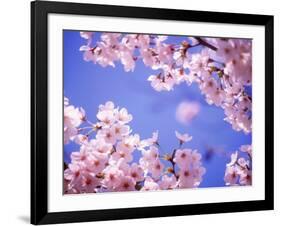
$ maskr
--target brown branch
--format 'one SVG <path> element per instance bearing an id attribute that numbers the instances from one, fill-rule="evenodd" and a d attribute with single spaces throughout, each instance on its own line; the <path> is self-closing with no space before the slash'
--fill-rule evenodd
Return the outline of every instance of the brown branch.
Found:
<path id="1" fill-rule="evenodd" d="M 207 42 L 203 39 L 199 37 L 194 37 L 199 43 L 200 44 L 211 49 L 215 51 L 217 51 L 217 47 L 214 46 Z"/>

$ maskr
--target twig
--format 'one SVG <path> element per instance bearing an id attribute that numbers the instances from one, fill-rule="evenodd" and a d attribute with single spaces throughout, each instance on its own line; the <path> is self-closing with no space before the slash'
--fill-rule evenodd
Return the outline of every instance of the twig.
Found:
<path id="1" fill-rule="evenodd" d="M 210 44 L 203 39 L 199 37 L 194 37 L 200 44 L 209 48 L 215 51 L 217 51 L 217 47 L 214 46 Z"/>

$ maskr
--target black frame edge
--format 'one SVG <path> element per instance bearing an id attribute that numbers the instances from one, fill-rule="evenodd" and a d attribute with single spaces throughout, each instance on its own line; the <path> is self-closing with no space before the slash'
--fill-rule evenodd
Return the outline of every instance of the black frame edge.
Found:
<path id="1" fill-rule="evenodd" d="M 47 76 L 47 12 L 44 8 L 44 4 L 40 2 L 36 1 L 31 3 L 31 216 L 30 220 L 32 224 L 39 224 L 47 214 L 48 203 L 47 202 L 47 159 L 48 142 L 47 138 L 48 132 L 47 128 L 48 122 L 47 113 L 48 115 L 47 100 L 47 88 L 48 90 Z"/>
<path id="2" fill-rule="evenodd" d="M 144 218 L 164 217 L 181 216 L 204 214 L 217 214 L 234 212 L 257 211 L 268 210 L 268 206 L 265 200 L 261 200 L 259 201 L 228 202 L 226 203 L 212 203 L 188 205 L 188 208 L 186 205 L 166 206 L 162 206 L 139 208 L 131 208 L 119 209 L 81 211 L 64 212 L 52 213 L 48 213 L 38 224 L 47 224 L 70 223 L 98 221 L 121 220 L 129 219 Z"/>
<path id="3" fill-rule="evenodd" d="M 155 8 L 139 7 L 131 6 L 109 5 L 94 4 L 88 3 L 63 2 L 51 1 L 34 1 L 40 5 L 46 12 L 52 12 L 64 14 L 85 15 L 111 16 L 116 17 L 130 17 L 128 18 L 136 17 L 134 18 L 152 19 L 184 21 L 188 16 L 188 21 L 195 21 L 199 22 L 202 21 L 206 22 L 225 23 L 249 24 L 254 25 L 265 25 L 264 22 L 268 20 L 273 16 L 269 15 L 262 15 L 254 14 L 238 13 L 222 12 L 208 11 L 186 10 L 179 9 L 159 8 Z"/>
<path id="4" fill-rule="evenodd" d="M 274 16 L 269 16 L 265 24 L 265 88 L 266 92 L 265 103 L 265 151 L 267 151 L 265 158 L 265 164 L 266 168 L 265 177 L 265 199 L 269 210 L 274 210 Z"/>

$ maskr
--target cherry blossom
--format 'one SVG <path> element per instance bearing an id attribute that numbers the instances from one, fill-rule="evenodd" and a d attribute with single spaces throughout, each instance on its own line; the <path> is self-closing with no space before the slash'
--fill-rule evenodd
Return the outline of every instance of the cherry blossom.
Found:
<path id="1" fill-rule="evenodd" d="M 243 145 L 239 148 L 240 152 L 235 150 L 235 152 L 231 154 L 231 161 L 228 163 L 226 165 L 225 175 L 224 178 L 226 185 L 251 185 L 252 183 L 252 174 L 251 163 L 252 159 L 251 152 L 252 146 L 250 145 Z M 247 160 L 246 156 L 240 157 L 238 155 L 243 153 L 247 153 L 248 155 L 248 159 Z"/>
<path id="2" fill-rule="evenodd" d="M 120 183 L 118 187 L 117 186 L 117 191 L 134 191 L 135 189 L 135 187 L 136 183 L 132 177 L 128 176 L 125 176 L 120 178 Z"/>
<path id="3" fill-rule="evenodd" d="M 88 40 L 92 38 L 93 32 L 80 32 L 80 36 L 85 39 Z"/>
<path id="4" fill-rule="evenodd" d="M 144 182 L 144 186 L 141 189 L 141 190 L 146 191 L 160 190 L 159 184 L 155 182 L 152 178 L 148 176 L 148 178 L 147 176 Z"/>
<path id="5" fill-rule="evenodd" d="M 129 173 L 130 175 L 133 179 L 134 180 L 137 182 L 145 180 L 144 179 L 144 172 L 141 166 L 136 163 L 133 163 L 130 168 L 130 173 Z"/>
<path id="6" fill-rule="evenodd" d="M 192 150 L 190 149 L 177 149 L 176 152 L 174 159 L 173 159 L 175 163 L 177 163 L 180 168 L 183 169 L 187 168 L 191 162 Z"/>
<path id="7" fill-rule="evenodd" d="M 181 134 L 177 131 L 175 131 L 175 134 L 178 139 L 179 139 L 181 145 L 182 144 L 186 142 L 188 142 L 192 140 L 192 136 L 190 136 L 186 133 L 187 134 Z"/>
<path id="8" fill-rule="evenodd" d="M 159 159 L 155 159 L 154 161 L 149 162 L 148 167 L 148 172 L 150 172 L 153 178 L 158 179 L 159 179 L 159 178 L 162 174 L 162 172 L 164 168 L 164 166 Z"/>
<path id="9" fill-rule="evenodd" d="M 175 83 L 175 81 L 174 77 L 170 74 L 162 75 L 163 74 L 159 74 L 157 75 L 153 75 L 149 76 L 147 80 L 150 81 L 151 81 L 151 85 L 155 90 L 160 92 L 161 91 L 165 90 L 168 91 L 172 90 Z"/>
<path id="10" fill-rule="evenodd" d="M 240 175 L 239 183 L 242 185 L 251 185 L 252 183 L 252 171 L 248 170 L 245 170 L 241 172 Z"/>
<path id="11" fill-rule="evenodd" d="M 238 171 L 236 166 L 228 166 L 226 169 L 224 178 L 226 185 L 236 185 L 238 181 L 239 175 L 238 176 Z"/>
<path id="12" fill-rule="evenodd" d="M 120 111 L 116 112 L 116 116 L 115 116 L 118 121 L 122 124 L 126 124 L 130 122 L 133 118 L 131 114 L 128 114 L 127 109 L 123 108 Z"/>
<path id="13" fill-rule="evenodd" d="M 119 186 L 120 184 L 120 178 L 124 175 L 123 171 L 122 171 L 115 166 L 107 166 L 103 171 L 103 177 L 104 179 L 102 180 L 104 185 L 109 190 L 113 190 Z"/>
<path id="14" fill-rule="evenodd" d="M 139 134 L 132 134 L 132 130 L 128 124 L 134 117 L 124 108 L 115 107 L 114 103 L 109 101 L 104 104 L 99 106 L 95 123 L 90 122 L 86 117 L 85 112 L 73 107 L 69 108 L 69 101 L 66 97 L 65 102 L 65 107 L 68 111 L 69 122 L 74 122 L 70 125 L 75 125 L 76 132 L 70 141 L 74 142 L 80 146 L 80 150 L 72 152 L 70 156 L 71 160 L 64 171 L 64 190 L 65 194 L 108 192 L 161 190 L 184 188 L 198 187 L 202 181 L 202 177 L 205 173 L 205 169 L 202 165 L 201 160 L 201 155 L 197 150 L 185 149 L 174 149 L 171 155 L 161 156 L 159 150 L 160 146 L 159 141 L 159 135 L 158 131 L 153 132 L 151 138 L 141 139 Z M 176 138 L 183 144 L 192 138 L 187 134 L 181 134 L 175 131 Z M 247 175 L 240 178 L 242 183 L 247 184 Z M 138 160 L 134 160 L 134 152 L 139 152 L 140 156 Z M 104 37 L 105 40 L 115 37 Z M 67 131 L 63 134 L 67 137 Z M 167 164 L 171 164 L 171 167 L 167 167 Z M 187 156 L 182 156 L 184 152 Z M 191 174 L 187 176 L 187 171 Z M 164 161 L 167 161 L 165 166 Z"/>
<path id="15" fill-rule="evenodd" d="M 68 104 L 70 103 L 66 97 L 64 100 L 64 135 L 65 133 L 64 140 L 64 144 L 67 144 L 69 141 L 74 139 L 75 135 L 77 135 L 78 132 L 77 127 L 81 125 L 81 124 L 85 119 L 85 113 L 83 109 L 81 108 L 76 108 L 73 106 Z"/>
<path id="16" fill-rule="evenodd" d="M 132 150 L 131 152 L 130 150 L 126 148 L 122 148 L 120 144 L 119 146 L 117 146 L 116 150 L 112 155 L 112 159 L 115 160 L 120 160 L 118 159 L 122 158 L 127 162 L 131 162 L 133 158 L 132 154 Z"/>
<path id="17" fill-rule="evenodd" d="M 71 105 L 68 98 L 64 98 L 64 145 L 73 142 L 80 147 L 70 155 L 71 161 L 64 170 L 64 186 L 65 194 L 90 193 L 120 191 L 141 191 L 160 190 L 199 187 L 206 170 L 202 165 L 202 157 L 199 151 L 188 146 L 192 136 L 175 131 L 175 139 L 179 140 L 179 145 L 163 156 L 162 144 L 160 147 L 158 131 L 154 132 L 150 138 L 142 139 L 138 133 L 133 133 L 129 123 L 134 119 L 126 108 L 120 108 L 111 101 L 99 105 L 94 123 L 89 121 L 83 108 Z M 206 102 L 206 103 L 222 109 L 225 115 L 222 119 L 231 125 L 233 130 L 247 134 L 252 132 L 252 99 L 251 95 L 252 73 L 252 41 L 245 39 L 186 37 L 179 43 L 169 43 L 169 37 L 158 35 L 113 33 L 105 32 L 100 34 L 100 40 L 94 42 L 93 37 L 96 33 L 88 31 L 81 31 L 80 36 L 86 42 L 79 49 L 83 54 L 83 60 L 105 67 L 114 67 L 120 63 L 126 72 L 133 72 L 137 66 L 136 62 L 142 63 L 153 70 L 152 74 L 144 75 L 152 89 L 158 92 L 173 92 L 180 85 L 186 85 L 187 89 L 196 84 Z M 230 160 L 226 165 L 224 179 L 227 186 L 252 185 L 252 145 L 243 145 L 230 155 Z M 198 102 L 185 101 L 178 104 L 176 111 L 176 121 L 187 126 L 199 114 L 201 106 Z"/>
<path id="18" fill-rule="evenodd" d="M 90 32 L 81 32 L 81 36 L 88 41 L 86 45 L 81 46 L 80 51 L 84 51 L 84 60 L 99 64 L 104 67 L 109 66 L 114 67 L 116 62 L 120 61 L 124 66 L 125 72 L 134 71 L 137 59 L 141 59 L 145 65 L 149 67 L 153 70 L 160 70 L 160 72 L 155 74 L 149 75 L 147 79 L 151 84 L 152 88 L 159 92 L 164 91 L 173 91 L 175 86 L 185 82 L 189 85 L 194 83 L 198 85 L 208 104 L 213 104 L 224 109 L 226 116 L 224 120 L 231 124 L 234 130 L 249 133 L 251 132 L 251 101 L 250 97 L 245 91 L 246 87 L 251 85 L 252 79 L 252 64 L 251 41 L 246 39 L 216 38 L 211 38 L 189 37 L 180 43 L 168 44 L 164 42 L 169 38 L 164 36 L 137 34 L 102 33 L 100 41 L 93 43 L 91 38 L 94 33 Z M 192 51 L 190 50 L 198 46 L 202 49 L 198 51 Z M 183 121 L 184 117 L 183 115 L 180 120 Z"/>
<path id="19" fill-rule="evenodd" d="M 97 174 L 101 172 L 105 167 L 108 160 L 108 156 L 105 154 L 94 152 L 96 153 L 91 153 L 87 159 L 85 160 L 86 164 L 86 166 L 85 166 L 87 170 L 95 174 Z"/>
<path id="20" fill-rule="evenodd" d="M 250 145 L 243 145 L 240 147 L 240 151 L 245 152 L 250 156 L 252 156 L 252 146 Z"/>
<path id="21" fill-rule="evenodd" d="M 107 143 L 113 144 L 115 143 L 117 139 L 116 135 L 115 130 L 114 128 L 105 128 L 103 129 L 98 131 L 97 134 L 97 139 L 105 139 L 103 140 Z"/>
<path id="22" fill-rule="evenodd" d="M 177 180 L 175 176 L 174 175 L 168 176 L 169 175 L 164 175 L 159 183 L 159 185 L 161 189 L 162 190 L 173 189 L 177 187 Z"/>
<path id="23" fill-rule="evenodd" d="M 138 147 L 138 149 L 143 150 L 145 149 L 143 148 L 154 145 L 159 145 L 158 140 L 158 131 L 156 131 L 152 133 L 152 137 L 150 138 L 145 139 L 139 142 Z"/>

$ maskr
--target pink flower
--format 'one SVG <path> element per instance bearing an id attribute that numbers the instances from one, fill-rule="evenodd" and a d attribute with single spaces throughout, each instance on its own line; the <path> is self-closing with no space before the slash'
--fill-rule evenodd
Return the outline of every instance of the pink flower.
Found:
<path id="1" fill-rule="evenodd" d="M 184 142 L 188 142 L 192 140 L 192 136 L 190 136 L 186 133 L 187 134 L 181 134 L 177 131 L 175 131 L 176 136 L 179 140 L 181 144 L 186 143 Z"/>
<path id="2" fill-rule="evenodd" d="M 86 120 L 84 121 L 92 126 L 80 128 L 83 133 L 86 128 L 87 135 L 80 134 L 76 135 L 75 139 L 76 143 L 80 145 L 80 151 L 71 153 L 71 163 L 64 172 L 65 185 L 64 186 L 65 194 L 90 193 L 116 191 L 151 190 L 168 189 L 174 189 L 178 187 L 185 187 L 189 186 L 185 170 L 193 173 L 193 187 L 199 186 L 202 180 L 202 176 L 205 172 L 205 168 L 201 166 L 201 155 L 196 151 L 190 151 L 190 157 L 187 162 L 180 152 L 184 152 L 189 153 L 188 149 L 178 150 L 175 154 L 173 161 L 180 167 L 180 172 L 175 172 L 179 169 L 177 167 L 173 175 L 163 175 L 164 164 L 160 161 L 158 147 L 158 131 L 154 132 L 151 138 L 141 141 L 138 134 L 130 135 L 131 131 L 129 126 L 125 124 L 132 119 L 125 108 L 120 110 L 114 106 L 113 102 L 108 102 L 104 105 L 100 105 L 97 116 L 100 121 L 94 124 Z M 142 156 L 138 163 L 127 164 L 133 160 L 133 152 L 137 149 L 141 150 Z M 186 134 L 175 133 L 178 139 L 183 142 L 192 138 Z M 89 139 L 89 134 L 95 130 L 97 133 L 94 139 Z M 115 120 L 110 123 L 106 123 L 106 119 L 112 117 Z M 65 106 L 70 107 L 67 99 L 65 99 Z M 88 128 L 91 129 L 89 133 Z"/>
<path id="3" fill-rule="evenodd" d="M 104 175 L 104 178 L 102 182 L 109 190 L 113 190 L 120 185 L 121 181 L 120 182 L 120 178 L 124 176 L 124 174 L 118 167 L 114 166 L 109 166 L 103 171 Z"/>
<path id="4" fill-rule="evenodd" d="M 238 157 L 238 151 L 235 151 L 235 152 L 231 154 L 231 159 L 230 163 L 226 164 L 225 176 L 224 178 L 227 186 L 228 185 L 251 185 L 252 181 L 251 159 L 251 155 L 248 153 L 248 161 L 245 156 L 244 158 L 245 154 L 243 157 Z M 243 152 L 247 152 L 251 149 L 251 145 L 242 145 L 239 150 Z M 238 180 L 239 177 L 239 182 Z"/>
<path id="5" fill-rule="evenodd" d="M 110 67 L 115 67 L 114 61 L 118 60 L 118 51 L 114 50 L 113 48 L 109 48 L 109 47 L 106 43 L 102 42 L 99 42 L 97 47 L 94 50 L 95 59 L 93 61 L 98 63 L 99 64 L 103 67 L 112 66 Z"/>
<path id="6" fill-rule="evenodd" d="M 66 105 L 68 106 L 64 107 L 64 126 L 67 127 L 77 127 L 81 124 L 84 119 L 85 115 L 83 108 L 75 108 L 75 107 L 71 105 Z"/>
<path id="7" fill-rule="evenodd" d="M 246 169 L 249 165 L 249 161 L 244 158 L 243 159 L 242 157 L 237 160 L 238 165 L 244 169 Z"/>
<path id="8" fill-rule="evenodd" d="M 156 57 L 157 54 L 151 49 L 149 48 L 147 49 L 140 49 L 140 52 L 144 65 L 149 66 L 153 68 L 154 68 L 158 67 L 158 63 L 157 63 L 158 61 Z"/>
<path id="9" fill-rule="evenodd" d="M 167 175 L 163 175 L 160 182 L 159 181 L 159 185 L 162 190 L 173 189 L 177 187 L 177 180 L 175 176 L 173 175 L 169 176 Z"/>
<path id="10" fill-rule="evenodd" d="M 129 135 L 129 134 L 131 131 L 129 126 L 120 124 L 121 123 L 117 123 L 113 125 L 112 128 L 114 131 L 116 138 L 117 139 L 121 140 L 124 137 L 128 135 Z"/>
<path id="11" fill-rule="evenodd" d="M 151 86 L 157 91 L 159 92 L 162 91 L 171 91 L 176 83 L 177 81 L 175 77 L 172 73 L 171 69 L 169 67 L 165 67 L 164 70 L 164 72 L 157 75 L 153 75 L 149 76 L 147 80 L 151 82 Z"/>
<path id="12" fill-rule="evenodd" d="M 101 38 L 101 39 L 108 47 L 112 47 L 112 46 L 120 44 L 119 43 L 119 39 L 121 36 L 121 34 L 119 33 L 110 33 L 104 32 L 106 33 L 102 33 Z"/>
<path id="13" fill-rule="evenodd" d="M 120 158 L 117 162 L 110 162 L 111 165 L 113 165 L 113 164 L 117 166 L 119 170 L 120 169 L 125 175 L 129 175 L 130 170 L 130 166 L 126 161 L 124 158 Z"/>
<path id="14" fill-rule="evenodd" d="M 217 87 L 217 91 L 216 89 L 215 91 L 211 93 L 206 95 L 206 97 L 207 103 L 211 104 L 215 104 L 217 106 L 221 106 L 222 103 L 225 99 L 225 92 L 222 90 L 218 88 Z"/>
<path id="15" fill-rule="evenodd" d="M 105 139 L 93 139 L 87 144 L 87 149 L 88 147 L 89 151 L 95 151 L 100 153 L 109 154 L 111 152 L 112 148 L 112 144 L 107 143 L 103 140 Z"/>
<path id="16" fill-rule="evenodd" d="M 130 166 L 130 172 L 129 174 L 136 182 L 144 180 L 144 172 L 143 170 L 138 164 L 134 163 Z"/>
<path id="17" fill-rule="evenodd" d="M 191 163 L 192 159 L 192 150 L 190 149 L 177 149 L 175 153 L 175 156 L 173 160 L 177 165 L 178 163 L 179 168 L 184 169 L 188 168 L 190 163 Z"/>
<path id="18" fill-rule="evenodd" d="M 252 172 L 249 170 L 244 170 L 240 175 L 239 183 L 242 185 L 251 185 L 252 183 Z"/>
<path id="19" fill-rule="evenodd" d="M 181 102 L 178 106 L 176 112 L 176 117 L 177 121 L 183 124 L 187 124 L 191 122 L 198 114 L 200 111 L 200 106 L 198 102 L 190 102 L 184 101 L 186 102 Z"/>
<path id="20" fill-rule="evenodd" d="M 140 34 L 136 34 L 135 38 L 137 39 L 137 46 L 141 48 L 141 49 L 145 49 L 149 47 L 150 43 L 150 35 Z"/>
<path id="21" fill-rule="evenodd" d="M 250 157 L 251 155 L 252 157 L 252 145 L 242 145 L 240 148 L 241 151 L 244 152 L 248 153 Z"/>
<path id="22" fill-rule="evenodd" d="M 235 185 L 237 184 L 239 175 L 238 176 L 237 167 L 235 166 L 227 166 L 225 173 L 224 180 L 227 186 L 228 185 Z"/>
<path id="23" fill-rule="evenodd" d="M 116 146 L 116 150 L 118 150 L 130 153 L 133 152 L 134 148 L 134 146 L 128 143 L 127 143 L 123 140 L 119 142 L 118 142 Z"/>
<path id="24" fill-rule="evenodd" d="M 85 161 L 87 170 L 95 174 L 97 174 L 101 172 L 105 167 L 108 161 L 108 158 L 106 154 L 104 154 L 96 152 L 92 152 Z"/>
<path id="25" fill-rule="evenodd" d="M 203 81 L 200 86 L 200 88 L 202 92 L 203 93 L 207 95 L 212 95 L 218 90 L 218 86 L 216 80 L 214 78 L 210 77 L 207 79 L 203 80 Z"/>
<path id="26" fill-rule="evenodd" d="M 200 52 L 202 53 L 193 54 L 190 62 L 188 63 L 189 67 L 188 67 L 191 72 L 191 73 L 195 73 L 201 75 L 201 73 L 206 73 L 204 72 L 208 70 L 209 58 L 210 60 L 208 52 L 204 51 Z"/>
<path id="27" fill-rule="evenodd" d="M 68 144 L 70 140 L 73 140 L 77 134 L 78 132 L 77 128 L 73 127 L 64 127 L 64 144 Z"/>
<path id="28" fill-rule="evenodd" d="M 193 166 L 197 165 L 201 165 L 201 161 L 202 155 L 200 153 L 199 154 L 197 150 L 193 150 L 191 155 L 191 159 Z"/>
<path id="29" fill-rule="evenodd" d="M 129 149 L 123 147 L 125 146 L 119 145 L 118 144 L 116 150 L 112 155 L 112 159 L 116 161 L 117 161 L 122 158 L 127 162 L 131 162 L 133 158 L 132 153 L 133 152 Z"/>
<path id="30" fill-rule="evenodd" d="M 204 167 L 198 166 L 199 167 L 194 167 L 193 169 L 194 183 L 194 187 L 198 187 L 200 184 L 202 180 L 202 176 L 206 173 L 206 169 Z"/>
<path id="31" fill-rule="evenodd" d="M 114 128 L 107 128 L 99 130 L 96 136 L 97 139 L 104 139 L 105 142 L 111 144 L 115 144 L 117 139 Z"/>
<path id="32" fill-rule="evenodd" d="M 130 122 L 130 120 L 131 122 L 133 118 L 132 115 L 128 113 L 127 109 L 123 108 L 121 110 L 116 113 L 116 120 L 118 120 L 118 122 L 122 124 L 126 124 Z"/>
<path id="33" fill-rule="evenodd" d="M 192 170 L 188 169 L 181 169 L 179 173 L 179 177 L 178 184 L 180 188 L 190 188 L 194 187 L 194 178 Z"/>
<path id="34" fill-rule="evenodd" d="M 251 101 L 247 95 L 243 95 L 239 97 L 238 100 L 239 101 L 238 104 L 239 108 L 241 108 L 243 110 L 251 110 L 252 106 L 252 102 Z"/>
<path id="35" fill-rule="evenodd" d="M 158 148 L 157 148 L 154 146 L 150 146 L 150 149 L 148 150 L 143 150 L 142 153 L 144 160 L 148 161 L 152 161 L 156 160 L 159 156 L 159 153 Z"/>
<path id="36" fill-rule="evenodd" d="M 83 174 L 83 178 L 80 186 L 79 187 L 80 192 L 83 193 L 90 193 L 95 192 L 95 188 L 99 185 L 100 185 L 100 180 L 97 178 L 95 174 L 87 172 Z"/>
<path id="37" fill-rule="evenodd" d="M 93 32 L 80 32 L 80 36 L 83 38 L 88 40 L 92 38 Z"/>
<path id="38" fill-rule="evenodd" d="M 158 184 L 159 183 L 157 183 L 150 177 L 148 176 L 145 178 L 144 185 L 141 190 L 143 191 L 147 191 L 160 190 L 160 188 Z"/>
<path id="39" fill-rule="evenodd" d="M 167 64 L 171 64 L 173 60 L 173 46 L 169 44 L 165 44 L 161 43 L 159 38 L 155 41 L 158 42 L 156 47 L 156 51 L 158 55 L 158 59 L 161 63 L 163 65 Z"/>
<path id="40" fill-rule="evenodd" d="M 111 101 L 107 101 L 104 105 L 100 104 L 102 105 L 99 105 L 99 111 L 113 111 L 115 106 L 114 107 L 114 103 Z"/>
<path id="41" fill-rule="evenodd" d="M 137 147 L 139 145 L 140 141 L 140 136 L 137 134 L 132 134 L 134 135 L 130 135 L 124 138 L 123 141 L 124 145 L 128 148 L 133 149 Z"/>
<path id="42" fill-rule="evenodd" d="M 135 67 L 135 59 L 134 59 L 132 51 L 127 48 L 124 48 L 124 46 L 122 51 L 120 51 L 120 58 L 121 62 L 124 66 L 124 69 L 126 72 L 133 71 Z"/>
<path id="43" fill-rule="evenodd" d="M 96 115 L 99 120 L 100 120 L 102 127 L 110 127 L 115 121 L 115 119 L 114 112 L 110 110 L 106 110 L 102 111 L 99 111 L 97 115 Z"/>
<path id="44" fill-rule="evenodd" d="M 172 72 L 176 81 L 176 84 L 180 84 L 180 83 L 185 81 L 193 83 L 191 82 L 194 82 L 190 80 L 190 78 L 191 76 L 186 74 L 184 69 L 182 68 L 177 68 L 173 69 L 173 72 Z"/>
<path id="45" fill-rule="evenodd" d="M 156 159 L 156 160 L 149 162 L 148 166 L 148 170 L 151 174 L 153 178 L 158 179 L 161 175 L 163 171 L 164 167 L 164 166 L 159 159 Z"/>
<path id="46" fill-rule="evenodd" d="M 238 156 L 238 151 L 237 151 L 231 154 L 231 161 L 226 165 L 228 166 L 232 166 L 237 162 Z"/>
<path id="47" fill-rule="evenodd" d="M 141 141 L 140 142 L 138 146 L 138 147 L 140 150 L 144 150 L 144 148 L 150 146 L 159 144 L 158 143 L 158 131 L 156 131 L 152 133 L 152 137 L 147 139 L 145 139 Z"/>
<path id="48" fill-rule="evenodd" d="M 125 176 L 120 178 L 120 183 L 117 189 L 117 191 L 133 191 L 135 190 L 135 186 L 136 184 L 132 177 L 128 176 Z"/>
<path id="49" fill-rule="evenodd" d="M 80 149 L 80 151 L 76 152 L 72 152 L 71 155 L 72 164 L 73 163 L 85 162 L 88 158 L 90 154 L 84 146 L 83 145 Z"/>
<path id="50" fill-rule="evenodd" d="M 83 171 L 82 167 L 78 164 L 74 164 L 72 163 L 70 164 L 69 164 L 67 169 L 64 172 L 64 179 L 68 181 L 68 189 L 72 189 L 73 188 L 77 185 L 78 185 L 82 183 L 82 175 Z"/>
<path id="51" fill-rule="evenodd" d="M 66 145 L 69 141 L 70 140 L 74 139 L 74 136 L 78 133 L 77 128 L 83 121 L 85 117 L 85 113 L 83 109 L 81 108 L 75 108 L 75 107 L 71 105 L 67 105 L 65 106 L 64 107 L 64 134 L 65 134 L 64 138 L 64 142 Z"/>
<path id="52" fill-rule="evenodd" d="M 80 47 L 79 50 L 79 51 L 86 52 L 83 54 L 87 54 L 85 56 L 85 61 L 87 59 L 91 60 L 90 59 L 93 54 L 92 54 L 90 46 L 86 45 L 84 45 Z"/>
<path id="53" fill-rule="evenodd" d="M 248 112 L 251 112 L 251 101 L 247 101 L 241 94 L 244 90 L 245 86 L 251 85 L 252 77 L 252 45 L 250 40 L 232 39 L 206 38 L 202 39 L 215 47 L 216 51 L 210 49 L 198 42 L 195 37 L 188 37 L 188 41 L 182 41 L 180 45 L 163 43 L 166 37 L 150 35 L 110 33 L 106 32 L 101 34 L 101 41 L 97 43 L 94 47 L 91 47 L 91 36 L 89 32 L 81 32 L 82 37 L 87 38 L 87 44 L 82 46 L 80 50 L 84 52 L 84 60 L 100 64 L 102 67 L 110 66 L 114 67 L 116 61 L 120 61 L 124 66 L 125 71 L 133 71 L 135 67 L 135 61 L 141 58 L 145 65 L 155 70 L 160 69 L 164 71 L 157 75 L 153 75 L 149 76 L 148 80 L 156 91 L 171 91 L 177 85 L 184 81 L 190 86 L 193 82 L 198 83 L 202 92 L 206 97 L 206 101 L 210 104 L 214 104 L 225 109 L 226 102 L 231 105 L 235 103 L 233 109 L 239 113 L 240 117 L 227 117 L 226 121 L 232 125 L 233 129 L 238 131 L 242 130 L 246 133 L 251 132 L 251 121 L 248 117 Z M 202 46 L 202 50 L 194 52 L 188 50 L 193 46 L 198 44 Z M 65 132 L 70 136 L 75 132 L 72 128 Z M 185 74 L 184 68 L 189 68 L 189 75 Z"/>
<path id="54" fill-rule="evenodd" d="M 78 144 L 80 145 L 85 144 L 89 143 L 88 142 L 88 136 L 82 134 L 78 134 L 78 135 L 74 137 L 74 141 Z"/>
<path id="55" fill-rule="evenodd" d="M 190 57 L 188 52 L 187 49 L 189 45 L 188 42 L 184 41 L 181 44 L 180 48 L 176 51 L 174 52 L 173 57 L 175 61 L 176 65 L 181 66 L 183 66 L 183 68 L 188 68 L 189 64 Z"/>

